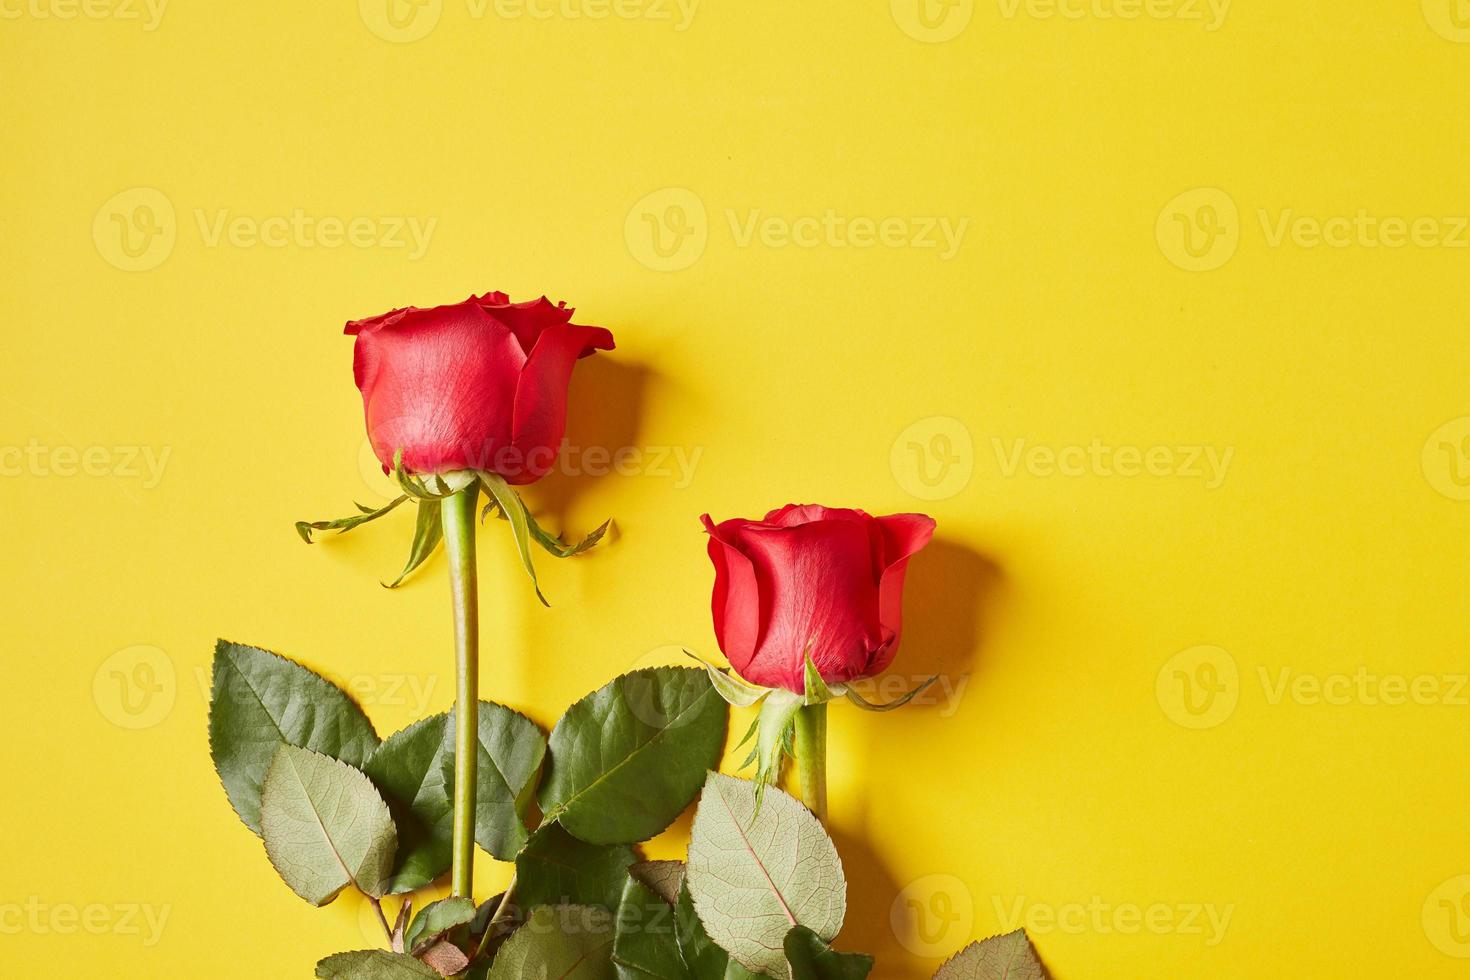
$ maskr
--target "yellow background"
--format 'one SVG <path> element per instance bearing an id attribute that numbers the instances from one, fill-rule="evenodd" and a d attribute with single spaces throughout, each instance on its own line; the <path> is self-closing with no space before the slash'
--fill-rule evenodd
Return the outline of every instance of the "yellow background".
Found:
<path id="1" fill-rule="evenodd" d="M 1470 951 L 1464 620 L 1469 527 L 1466 242 L 1470 12 L 1448 0 L 1235 1 L 1221 21 L 1196 0 L 1073 0 L 1065 15 L 1008 0 L 849 3 L 703 0 L 686 23 L 670 3 L 557 0 L 557 6 L 401 5 L 395 30 L 380 3 L 173 0 L 151 30 L 135 0 L 4 0 L 0 29 L 0 244 L 6 345 L 0 364 L 0 500 L 5 548 L 0 968 L 14 977 L 308 977 L 317 957 L 377 938 L 354 899 L 314 912 L 283 887 L 227 804 L 206 754 L 207 670 L 216 635 L 279 649 L 353 684 L 384 735 L 453 698 L 443 558 L 394 594 L 379 587 L 407 554 L 408 513 L 308 549 L 290 522 L 337 516 L 383 489 L 366 460 L 344 319 L 496 289 L 568 300 L 620 344 L 578 368 L 569 441 L 639 451 L 632 475 L 555 474 L 527 495 L 549 524 L 579 532 L 615 515 L 618 538 L 583 560 L 540 563 L 552 610 L 538 608 L 498 526 L 480 544 L 486 630 L 484 692 L 551 724 L 565 705 L 618 672 L 692 649 L 715 654 L 700 513 L 752 516 L 791 500 L 932 513 L 940 539 L 913 562 L 900 678 L 939 672 L 958 696 L 882 717 L 833 708 L 833 822 L 852 888 L 843 945 L 877 953 L 880 977 L 928 977 L 939 953 L 1023 921 L 1057 978 L 1463 976 Z M 296 213 L 373 222 L 356 246 L 292 231 L 263 244 L 249 235 Z M 1153 472 L 1129 477 L 1074 450 L 1096 441 L 1111 454 L 1158 451 Z M 436 224 L 422 256 L 384 236 L 403 217 Z M 966 224 L 957 251 L 923 246 L 926 218 Z M 1222 480 L 1191 474 L 1190 446 L 1231 454 Z M 1282 220 L 1351 218 L 1326 245 Z M 1358 214 L 1420 226 L 1399 248 Z M 851 219 L 891 220 L 887 242 L 853 237 Z M 1400 682 L 1434 694 L 1391 705 L 1371 693 Z M 124 919 L 126 907 L 168 915 L 160 936 Z M 1031 454 L 1009 467 L 1015 443 L 1063 454 L 1068 473 Z M 148 451 L 167 462 L 154 480 L 129 453 Z M 678 854 L 687 818 L 651 851 Z M 505 871 L 484 859 L 478 877 L 487 895 Z M 833 213 L 846 232 L 796 222 Z M 1313 679 L 1346 697 L 1313 698 Z"/>

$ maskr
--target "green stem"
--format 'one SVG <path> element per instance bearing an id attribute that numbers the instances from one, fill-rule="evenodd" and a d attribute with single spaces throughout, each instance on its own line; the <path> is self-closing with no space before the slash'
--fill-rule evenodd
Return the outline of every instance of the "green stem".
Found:
<path id="1" fill-rule="evenodd" d="M 475 957 L 482 956 L 498 926 L 511 906 L 517 885 L 517 874 L 513 870 L 500 901 L 487 924 L 476 951 Z"/>
<path id="2" fill-rule="evenodd" d="M 441 511 L 444 539 L 449 566 L 455 630 L 457 677 L 455 724 L 455 774 L 453 808 L 452 891 L 455 897 L 473 898 L 473 863 L 475 844 L 475 813 L 478 742 L 478 612 L 475 543 L 475 512 L 479 491 L 478 481 L 471 481 L 470 485 L 442 500 Z"/>
<path id="3" fill-rule="evenodd" d="M 825 824 L 828 816 L 826 772 L 827 742 L 827 703 L 806 705 L 798 710 L 795 720 L 795 751 L 800 790 L 804 801 L 810 810 Z"/>

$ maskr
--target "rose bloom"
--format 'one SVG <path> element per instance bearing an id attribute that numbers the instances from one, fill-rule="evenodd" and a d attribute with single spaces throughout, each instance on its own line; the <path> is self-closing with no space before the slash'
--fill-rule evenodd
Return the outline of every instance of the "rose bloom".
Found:
<path id="1" fill-rule="evenodd" d="M 388 472 L 400 450 L 405 471 L 423 475 L 468 469 L 494 471 L 513 484 L 531 483 L 552 469 L 565 432 L 568 383 L 577 358 L 615 348 L 612 334 L 604 328 L 571 324 L 572 310 L 544 298 L 515 304 L 502 292 L 491 292 L 456 304 L 424 309 L 410 307 L 346 324 L 345 333 L 356 336 L 354 374 L 363 398 L 367 430 L 375 454 Z"/>
<path id="2" fill-rule="evenodd" d="M 924 514 L 901 514 L 875 518 L 860 510 L 793 504 L 769 512 L 763 520 L 731 519 L 715 525 L 707 514 L 702 519 L 709 535 L 708 550 L 716 572 L 712 603 L 714 626 L 720 647 L 736 673 L 753 684 L 804 693 L 804 660 L 808 652 L 825 683 L 836 684 L 874 675 L 886 669 L 896 654 L 900 634 L 903 585 L 908 559 L 930 542 L 936 523 Z"/>

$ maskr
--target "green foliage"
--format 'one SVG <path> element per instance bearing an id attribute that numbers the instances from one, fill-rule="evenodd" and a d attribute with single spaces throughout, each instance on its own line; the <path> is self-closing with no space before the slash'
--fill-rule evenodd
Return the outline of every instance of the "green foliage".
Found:
<path id="1" fill-rule="evenodd" d="M 846 885 L 839 857 L 819 821 L 798 801 L 778 789 L 768 789 L 763 804 L 758 804 L 756 784 L 711 772 L 693 824 L 686 880 L 696 910 L 710 938 L 746 969 L 782 979 L 791 976 L 783 952 L 786 933 L 795 925 L 804 925 L 829 942 L 841 928 L 846 908 Z"/>
<path id="2" fill-rule="evenodd" d="M 666 828 L 698 794 L 705 772 L 719 764 L 726 735 L 728 708 L 715 692 L 703 670 L 661 666 L 621 676 L 570 707 L 551 733 L 549 770 L 539 796 L 542 809 L 574 835 L 590 843 L 632 843 L 648 839 Z"/>
<path id="3" fill-rule="evenodd" d="M 525 908 L 541 905 L 595 905 L 611 910 L 618 907 L 629 866 L 638 859 L 632 848 L 621 845 L 593 845 L 573 837 L 557 824 L 548 823 L 536 831 L 516 859 L 517 901 Z"/>
<path id="4" fill-rule="evenodd" d="M 385 515 L 407 500 L 407 494 L 398 497 L 383 507 L 374 509 L 356 503 L 360 513 L 344 518 L 316 522 L 299 521 L 295 523 L 296 530 L 307 544 L 313 543 L 312 531 L 333 531 L 343 533 Z"/>
<path id="5" fill-rule="evenodd" d="M 453 807 L 443 777 L 447 715 L 440 714 L 419 721 L 387 738 L 377 749 L 363 769 L 385 796 L 399 832 L 399 846 L 390 891 L 395 894 L 411 891 L 429 883 L 449 869 L 452 857 Z"/>
<path id="6" fill-rule="evenodd" d="M 784 941 L 784 947 L 793 980 L 864 980 L 871 971 L 874 963 L 873 957 L 863 954 L 837 952 L 824 940 L 806 926 L 796 925 L 788 932 Z"/>
<path id="7" fill-rule="evenodd" d="M 755 980 L 759 977 L 730 958 L 729 954 L 711 940 L 695 908 L 686 880 L 680 892 L 675 912 L 676 932 L 682 958 L 690 976 L 695 980 Z"/>
<path id="8" fill-rule="evenodd" d="M 629 874 L 625 879 L 621 901 L 617 909 L 615 924 L 616 935 L 612 956 L 615 969 L 620 980 L 686 980 L 690 975 L 683 962 L 677 938 L 673 905 Z"/>
<path id="9" fill-rule="evenodd" d="M 409 556 L 406 566 L 397 578 L 391 583 L 385 583 L 386 588 L 395 588 L 403 582 L 405 578 L 426 561 L 435 551 L 443 539 L 442 512 L 440 502 L 436 500 L 419 500 L 417 504 L 417 518 Z"/>
<path id="10" fill-rule="evenodd" d="M 474 902 L 467 898 L 453 897 L 426 904 L 414 918 L 404 936 L 404 949 L 415 954 L 455 927 L 469 923 L 475 918 L 476 910 Z"/>
<path id="11" fill-rule="evenodd" d="M 393 861 L 397 835 L 387 806 L 366 775 L 335 759 L 290 745 L 281 745 L 265 777 L 261 801 L 261 822 L 267 856 L 288 885 L 303 899 L 317 906 L 328 904 L 350 884 L 368 895 L 383 896 Z"/>
<path id="12" fill-rule="evenodd" d="M 483 701 L 479 702 L 476 810 L 476 840 L 479 846 L 498 859 L 512 861 L 530 836 L 529 824 L 547 746 L 546 737 L 535 723 L 523 715 L 497 703 Z M 442 781 L 447 795 L 452 801 L 454 781 L 454 714 L 452 710 L 444 732 L 444 747 L 441 753 Z"/>
<path id="13" fill-rule="evenodd" d="M 231 805 L 250 830 L 260 834 L 260 794 L 266 772 L 281 745 L 297 746 L 335 758 L 360 769 L 380 742 L 367 717 L 344 691 L 302 666 L 276 654 L 255 647 L 219 640 L 215 651 L 209 727 L 211 755 Z"/>
<path id="14" fill-rule="evenodd" d="M 490 980 L 534 980 L 538 978 L 556 978 L 560 980 L 608 980 L 612 977 L 611 956 L 614 937 L 612 914 L 602 907 L 571 906 L 542 906 L 533 910 L 527 922 L 504 943 L 486 975 Z"/>
<path id="15" fill-rule="evenodd" d="M 1024 930 L 1017 930 L 1010 933 L 996 936 L 969 945 L 943 964 L 935 975 L 935 980 L 1045 980 L 1045 971 Z"/>
<path id="16" fill-rule="evenodd" d="M 378 950 L 339 953 L 321 960 L 317 965 L 315 976 L 321 980 L 442 980 L 440 974 L 408 955 Z"/>

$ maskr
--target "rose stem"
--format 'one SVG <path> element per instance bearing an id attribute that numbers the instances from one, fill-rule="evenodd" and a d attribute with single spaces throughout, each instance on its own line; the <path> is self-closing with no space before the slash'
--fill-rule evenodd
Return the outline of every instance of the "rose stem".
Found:
<path id="1" fill-rule="evenodd" d="M 441 506 L 442 525 L 449 568 L 455 631 L 457 678 L 455 721 L 455 775 L 453 805 L 452 891 L 453 896 L 473 899 L 473 862 L 475 843 L 475 819 L 478 712 L 478 617 L 475 545 L 475 510 L 479 492 L 479 482 L 473 479 L 469 486 L 443 499 Z"/>
<path id="2" fill-rule="evenodd" d="M 804 706 L 799 709 L 795 718 L 795 751 L 800 789 L 803 799 L 810 810 L 825 824 L 828 812 L 826 774 L 827 734 L 827 704 L 821 703 Z"/>

